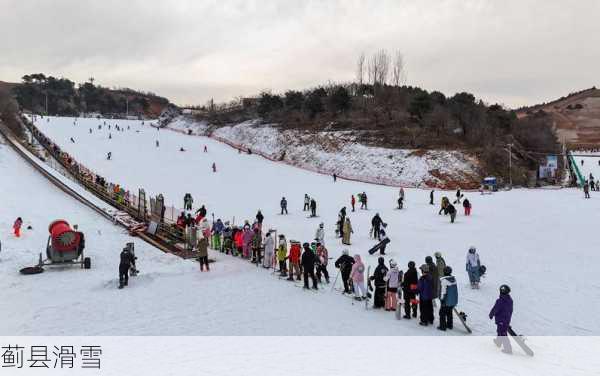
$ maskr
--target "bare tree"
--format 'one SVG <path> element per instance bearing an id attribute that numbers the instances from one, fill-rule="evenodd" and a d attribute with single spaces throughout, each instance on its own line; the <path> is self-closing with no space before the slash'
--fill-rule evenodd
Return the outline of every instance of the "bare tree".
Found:
<path id="1" fill-rule="evenodd" d="M 379 85 L 383 85 L 387 82 L 390 64 L 390 57 L 385 49 L 382 49 L 370 56 L 367 69 L 368 71 L 369 81 L 375 86 Z"/>
<path id="2" fill-rule="evenodd" d="M 392 81 L 393 86 L 400 86 L 400 84 L 404 83 L 406 78 L 405 65 L 404 58 L 400 50 L 397 50 L 394 56 L 394 60 L 393 62 L 391 75 Z"/>
<path id="3" fill-rule="evenodd" d="M 357 73 L 356 79 L 358 86 L 362 86 L 364 82 L 365 61 L 365 54 L 366 53 L 362 52 L 359 57 L 357 61 L 357 70 L 356 75 Z"/>

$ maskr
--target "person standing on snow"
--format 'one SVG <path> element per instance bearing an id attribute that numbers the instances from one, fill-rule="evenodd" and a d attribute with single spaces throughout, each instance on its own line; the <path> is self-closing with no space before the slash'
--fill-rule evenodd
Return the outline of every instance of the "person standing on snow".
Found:
<path id="1" fill-rule="evenodd" d="M 360 196 L 359 198 L 361 203 L 361 209 L 366 210 L 368 209 L 367 202 L 367 196 L 365 192 L 363 192 Z"/>
<path id="2" fill-rule="evenodd" d="M 403 187 L 401 187 L 399 191 L 398 205 L 398 209 L 402 209 L 403 208 L 403 204 L 405 197 L 405 193 Z"/>
<path id="3" fill-rule="evenodd" d="M 259 209 L 256 215 L 256 221 L 261 225 L 262 225 L 264 218 L 264 217 L 260 209 Z"/>
<path id="4" fill-rule="evenodd" d="M 355 300 L 362 301 L 360 300 L 366 299 L 365 278 L 364 274 L 365 270 L 365 266 L 362 261 L 360 255 L 356 254 L 354 257 L 354 263 L 351 270 L 351 277 L 353 284 L 355 295 Z"/>
<path id="5" fill-rule="evenodd" d="M 214 162 L 213 161 L 212 167 L 213 173 L 216 173 L 217 171 L 216 167 L 216 163 Z"/>
<path id="6" fill-rule="evenodd" d="M 429 204 L 431 205 L 434 205 L 434 190 L 431 190 L 430 195 L 430 200 Z"/>
<path id="7" fill-rule="evenodd" d="M 23 221 L 21 217 L 18 217 L 15 221 L 13 225 L 13 232 L 15 236 L 15 237 L 19 238 L 21 234 L 20 233 L 21 228 L 23 223 Z"/>
<path id="8" fill-rule="evenodd" d="M 589 185 L 587 181 L 586 180 L 583 186 L 584 196 L 587 200 L 588 199 L 590 198 L 589 189 Z"/>
<path id="9" fill-rule="evenodd" d="M 279 241 L 277 251 L 277 260 L 279 264 L 280 276 L 281 277 L 286 277 L 287 275 L 287 269 L 286 265 L 287 255 L 287 242 L 285 237 L 282 233 L 280 236 L 279 234 Z"/>
<path id="10" fill-rule="evenodd" d="M 343 233 L 342 244 L 347 245 L 351 245 L 350 240 L 351 235 L 353 232 L 353 230 L 350 219 L 351 218 L 347 217 L 344 222 L 343 227 Z"/>
<path id="11" fill-rule="evenodd" d="M 385 309 L 387 311 L 395 311 L 397 306 L 397 297 L 399 294 L 399 288 L 403 277 L 402 275 L 402 271 L 399 270 L 395 261 L 392 258 L 389 262 L 390 268 L 387 274 L 385 275 L 384 280 L 386 284 Z"/>
<path id="12" fill-rule="evenodd" d="M 352 194 L 351 199 L 352 212 L 355 212 L 355 206 L 356 200 L 354 194 L 353 196 Z"/>
<path id="13" fill-rule="evenodd" d="M 374 282 L 375 288 L 373 303 L 373 309 L 385 308 L 385 296 L 386 282 L 385 278 L 387 273 L 388 273 L 388 269 L 385 265 L 385 261 L 383 257 L 378 257 L 378 265 L 375 269 L 373 276 L 370 277 L 370 280 Z"/>
<path id="14" fill-rule="evenodd" d="M 458 290 L 455 277 L 451 275 L 452 273 L 452 267 L 446 266 L 443 271 L 444 275 L 440 280 L 441 288 L 439 297 L 441 304 L 439 312 L 439 323 L 438 330 L 444 331 L 447 329 L 453 330 L 453 310 L 458 302 Z"/>
<path id="15" fill-rule="evenodd" d="M 509 329 L 513 311 L 513 301 L 510 295 L 511 289 L 506 285 L 502 285 L 499 290 L 500 294 L 489 314 L 489 319 L 494 319 L 497 327 L 497 337 L 493 340 L 497 347 L 503 347 L 502 352 L 510 354 L 512 353 L 512 347 L 508 337 L 508 329 Z"/>
<path id="16" fill-rule="evenodd" d="M 350 257 L 348 249 L 344 249 L 341 256 L 337 259 L 334 265 L 338 268 L 341 275 L 344 288 L 344 294 L 350 294 L 351 292 L 350 287 L 348 282 L 350 278 L 352 267 L 355 262 L 354 258 Z"/>
<path id="17" fill-rule="evenodd" d="M 460 204 L 461 202 L 461 200 L 462 196 L 460 187 L 457 188 L 456 196 L 456 200 L 453 202 L 456 204 Z"/>
<path id="18" fill-rule="evenodd" d="M 327 269 L 328 259 L 329 259 L 328 255 L 328 251 L 323 243 L 317 242 L 317 264 L 316 275 L 319 283 L 321 283 L 321 276 L 323 275 L 327 284 L 329 284 L 329 274 Z"/>
<path id="19" fill-rule="evenodd" d="M 316 231 L 315 236 L 315 240 L 316 242 L 321 244 L 324 245 L 324 235 L 325 237 L 324 228 L 324 223 L 321 222 L 319 225 L 318 229 Z"/>
<path id="20" fill-rule="evenodd" d="M 428 256 L 425 258 L 425 262 L 428 267 L 428 272 L 431 278 L 432 290 L 432 294 L 433 298 L 437 298 L 439 296 L 440 286 L 440 276 L 437 265 L 433 261 L 432 256 Z"/>
<path id="21" fill-rule="evenodd" d="M 300 260 L 301 256 L 301 251 L 298 243 L 297 247 L 292 244 L 289 251 L 289 261 L 288 278 L 289 282 L 294 280 L 294 273 L 297 280 L 301 280 Z"/>
<path id="22" fill-rule="evenodd" d="M 456 212 L 457 214 L 455 207 L 451 204 L 449 202 L 446 208 L 447 213 L 451 215 L 450 216 L 451 223 L 454 223 L 456 216 Z"/>
<path id="23" fill-rule="evenodd" d="M 253 232 L 250 227 L 251 226 L 247 223 L 246 223 L 243 228 L 243 232 L 242 237 L 243 247 L 242 254 L 243 258 L 248 259 L 250 258 L 250 253 L 251 245 L 253 237 Z"/>
<path id="24" fill-rule="evenodd" d="M 200 267 L 200 271 L 203 272 L 205 267 L 207 272 L 211 270 L 209 268 L 208 257 L 208 248 L 209 242 L 207 238 L 204 233 L 200 233 L 198 237 L 198 243 L 197 247 L 198 251 L 198 259 Z"/>
<path id="25" fill-rule="evenodd" d="M 337 181 L 337 177 L 336 173 L 333 173 L 333 182 L 335 183 Z"/>
<path id="26" fill-rule="evenodd" d="M 271 233 L 269 230 L 266 234 L 264 245 L 265 255 L 264 254 L 263 267 L 266 268 L 270 269 L 273 265 L 273 260 L 275 249 L 275 241 L 273 237 L 272 238 Z"/>
<path id="27" fill-rule="evenodd" d="M 411 319 L 411 310 L 412 312 L 412 317 L 415 318 L 417 317 L 417 303 L 416 294 L 418 291 L 418 273 L 414 261 L 410 261 L 408 264 L 408 269 L 404 275 L 402 283 L 402 288 L 404 296 L 405 303 L 404 308 L 405 312 L 404 319 Z"/>
<path id="28" fill-rule="evenodd" d="M 128 247 L 124 248 L 120 254 L 119 273 L 119 288 L 123 288 L 123 287 L 128 285 L 129 270 L 131 266 L 135 264 L 135 258 L 133 254 Z"/>
<path id="29" fill-rule="evenodd" d="M 223 232 L 225 227 L 221 220 L 222 219 L 217 219 L 217 221 L 213 224 L 212 229 L 213 245 L 213 249 L 223 252 L 223 250 L 221 246 L 222 242 L 221 241 L 221 236 Z"/>
<path id="30" fill-rule="evenodd" d="M 480 281 L 480 269 L 481 265 L 479 256 L 474 246 L 471 246 L 467 254 L 466 261 L 466 270 L 469 276 L 470 284 L 472 289 L 478 289 Z"/>
<path id="31" fill-rule="evenodd" d="M 301 262 L 303 270 L 304 284 L 304 289 L 309 289 L 309 283 L 308 279 L 310 275 L 311 280 L 312 278 L 313 289 L 318 290 L 317 281 L 314 270 L 316 261 L 316 256 L 314 252 L 310 248 L 309 243 L 304 243 L 303 248 L 304 250 L 301 257 Z"/>
<path id="32" fill-rule="evenodd" d="M 252 238 L 251 237 L 252 257 L 252 263 L 256 263 L 257 265 L 260 263 L 261 259 L 261 255 L 262 237 L 259 228 L 254 228 L 254 232 Z"/>
<path id="33" fill-rule="evenodd" d="M 316 212 L 317 206 L 316 202 L 314 198 L 311 198 L 310 201 L 310 203 L 311 217 L 315 217 L 317 216 Z"/>
<path id="34" fill-rule="evenodd" d="M 380 232 L 381 225 L 383 222 L 379 215 L 379 213 L 375 213 L 377 214 L 372 218 L 371 224 L 372 222 L 372 230 L 373 238 L 377 238 L 380 242 L 381 241 Z"/>
<path id="35" fill-rule="evenodd" d="M 287 201 L 284 196 L 283 198 L 282 196 L 281 202 L 280 200 L 281 214 L 282 215 L 283 215 L 285 211 L 286 216 L 288 214 L 287 205 Z"/>
<path id="36" fill-rule="evenodd" d="M 420 267 L 422 274 L 418 281 L 419 304 L 420 316 L 420 320 L 419 324 L 422 326 L 426 326 L 434 323 L 433 304 L 433 290 L 431 276 L 429 273 L 429 269 L 428 265 L 424 264 Z"/>
<path id="37" fill-rule="evenodd" d="M 304 204 L 303 211 L 308 211 L 310 207 L 310 201 L 311 201 L 309 196 L 307 195 L 309 194 L 305 194 L 304 199 Z"/>
<path id="38" fill-rule="evenodd" d="M 223 233 L 222 231 L 223 237 L 223 245 L 222 250 L 225 254 L 229 254 L 229 253 L 233 254 L 233 231 L 228 220 L 224 224 Z"/>
<path id="39" fill-rule="evenodd" d="M 464 214 L 466 216 L 470 216 L 471 210 L 471 204 L 470 202 L 466 197 L 463 202 Z"/>
<path id="40" fill-rule="evenodd" d="M 441 252 L 435 252 L 434 255 L 435 261 L 435 265 L 438 272 L 438 276 L 444 276 L 444 270 L 446 266 L 445 260 L 442 256 Z"/>

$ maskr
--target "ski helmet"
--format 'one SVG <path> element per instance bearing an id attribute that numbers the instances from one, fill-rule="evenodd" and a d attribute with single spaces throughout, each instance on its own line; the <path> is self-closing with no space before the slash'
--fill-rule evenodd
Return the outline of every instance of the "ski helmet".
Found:
<path id="1" fill-rule="evenodd" d="M 424 273 L 428 273 L 429 271 L 429 266 L 425 264 L 424 264 L 420 266 L 420 270 Z"/>
<path id="2" fill-rule="evenodd" d="M 408 266 L 409 269 L 411 269 L 415 268 L 415 262 L 413 261 L 409 261 Z"/>
<path id="3" fill-rule="evenodd" d="M 504 284 L 500 286 L 499 290 L 501 295 L 506 295 L 510 294 L 511 290 L 509 286 L 505 284 Z"/>
<path id="4" fill-rule="evenodd" d="M 396 262 L 392 259 L 390 259 L 389 262 L 391 268 L 395 268 L 397 266 Z"/>
<path id="5" fill-rule="evenodd" d="M 441 258 L 442 256 L 441 252 L 438 251 L 434 253 L 434 257 L 437 258 Z"/>
<path id="6" fill-rule="evenodd" d="M 474 246 L 470 246 L 469 251 L 471 253 L 475 253 L 476 251 L 476 247 Z"/>
<path id="7" fill-rule="evenodd" d="M 450 276 L 452 273 L 452 268 L 450 266 L 446 266 L 443 271 L 445 277 L 446 276 Z"/>

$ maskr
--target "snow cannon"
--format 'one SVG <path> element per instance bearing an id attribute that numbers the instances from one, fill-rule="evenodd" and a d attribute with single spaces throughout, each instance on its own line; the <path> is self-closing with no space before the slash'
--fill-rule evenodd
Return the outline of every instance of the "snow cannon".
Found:
<path id="1" fill-rule="evenodd" d="M 86 269 L 91 269 L 91 259 L 84 256 L 85 241 L 84 234 L 72 228 L 66 220 L 55 220 L 48 226 L 49 236 L 46 248 L 47 260 L 42 260 L 41 252 L 38 267 L 46 266 L 70 264 L 77 264 Z"/>

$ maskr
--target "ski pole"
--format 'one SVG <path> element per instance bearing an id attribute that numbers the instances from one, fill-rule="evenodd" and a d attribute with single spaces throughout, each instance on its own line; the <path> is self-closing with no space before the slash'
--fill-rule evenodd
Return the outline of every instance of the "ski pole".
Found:
<path id="1" fill-rule="evenodd" d="M 337 274 L 336 272 L 336 277 L 334 279 L 331 290 L 332 291 L 334 290 L 337 280 L 340 274 L 340 270 L 339 268 Z"/>

